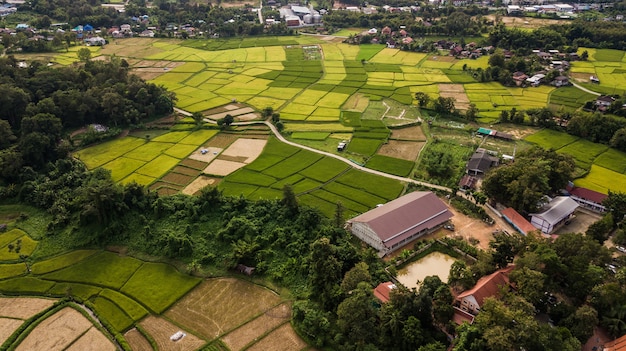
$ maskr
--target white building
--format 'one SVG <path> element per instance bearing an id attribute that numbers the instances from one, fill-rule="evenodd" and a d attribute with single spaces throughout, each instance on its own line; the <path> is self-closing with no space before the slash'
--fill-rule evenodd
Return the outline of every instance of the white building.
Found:
<path id="1" fill-rule="evenodd" d="M 533 214 L 531 214 L 531 224 L 542 231 L 543 233 L 548 234 L 552 233 L 556 228 L 556 227 L 570 219 L 575 210 L 579 207 L 578 203 L 571 198 L 566 196 L 558 196 L 553 199 L 544 207 L 542 212 Z"/>

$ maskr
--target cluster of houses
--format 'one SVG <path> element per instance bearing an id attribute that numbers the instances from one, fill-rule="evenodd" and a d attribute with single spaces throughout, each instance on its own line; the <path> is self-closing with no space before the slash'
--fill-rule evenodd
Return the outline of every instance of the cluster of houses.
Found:
<path id="1" fill-rule="evenodd" d="M 279 9 L 280 16 L 284 21 L 287 27 L 296 27 L 315 26 L 320 25 L 322 21 L 322 16 L 327 12 L 324 10 L 317 11 L 305 6 L 295 5 L 287 5 Z M 274 24 L 273 20 L 268 23 L 266 19 L 266 24 Z"/>

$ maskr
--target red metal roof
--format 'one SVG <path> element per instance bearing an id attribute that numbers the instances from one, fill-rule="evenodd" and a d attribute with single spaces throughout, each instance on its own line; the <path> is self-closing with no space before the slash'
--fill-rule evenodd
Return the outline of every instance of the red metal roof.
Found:
<path id="1" fill-rule="evenodd" d="M 374 290 L 374 296 L 384 303 L 388 302 L 390 299 L 390 293 L 392 289 L 396 288 L 395 284 L 391 282 L 383 282 L 385 283 L 380 283 Z"/>
<path id="2" fill-rule="evenodd" d="M 480 278 L 476 284 L 472 289 L 465 291 L 458 295 L 457 300 L 461 300 L 466 297 L 471 296 L 475 298 L 478 305 L 482 307 L 484 300 L 488 297 L 498 296 L 500 287 L 504 286 L 508 287 L 510 285 L 508 275 L 514 268 L 514 266 L 508 266 L 495 272 L 490 275 Z"/>
<path id="3" fill-rule="evenodd" d="M 626 335 L 623 336 L 617 339 L 607 343 L 604 346 L 604 351 L 626 351 Z"/>
<path id="4" fill-rule="evenodd" d="M 367 223 L 372 230 L 376 233 L 386 247 L 391 247 L 402 240 L 415 234 L 425 229 L 430 229 L 444 223 L 453 216 L 446 205 L 432 192 L 419 192 L 413 192 L 408 194 L 353 218 L 350 222 L 358 222 Z"/>
<path id="5" fill-rule="evenodd" d="M 604 194 L 585 188 L 577 187 L 575 187 L 569 191 L 570 193 L 571 194 L 580 198 L 594 202 L 600 204 L 608 197 L 606 194 Z"/>
<path id="6" fill-rule="evenodd" d="M 501 211 L 501 214 L 513 224 L 516 229 L 522 232 L 522 234 L 526 234 L 533 231 L 539 230 L 534 226 L 513 208 L 509 207 Z"/>

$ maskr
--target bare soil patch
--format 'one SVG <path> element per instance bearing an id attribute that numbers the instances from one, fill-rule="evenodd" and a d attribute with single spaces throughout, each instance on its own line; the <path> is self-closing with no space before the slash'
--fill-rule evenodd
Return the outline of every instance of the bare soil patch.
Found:
<path id="1" fill-rule="evenodd" d="M 124 334 L 124 337 L 130 345 L 132 350 L 137 351 L 153 351 L 152 345 L 148 341 L 135 327 Z"/>
<path id="2" fill-rule="evenodd" d="M 245 163 L 229 161 L 224 160 L 216 159 L 204 169 L 203 173 L 211 175 L 222 176 L 226 176 L 243 167 L 246 165 Z"/>
<path id="3" fill-rule="evenodd" d="M 263 149 L 267 142 L 267 140 L 262 139 L 258 139 L 240 138 L 231 144 L 223 153 L 223 155 L 228 156 L 233 156 L 238 157 L 240 156 L 247 157 L 245 163 L 249 163 L 255 160 L 261 153 Z"/>
<path id="4" fill-rule="evenodd" d="M 221 160 L 231 161 L 236 162 L 245 162 L 248 158 L 249 157 L 241 156 L 232 156 L 222 155 L 218 158 Z"/>
<path id="5" fill-rule="evenodd" d="M 454 104 L 456 109 L 465 110 L 469 107 L 470 101 L 465 92 L 462 84 L 439 84 L 440 96 L 443 97 L 450 97 L 455 100 Z"/>
<path id="6" fill-rule="evenodd" d="M 156 190 L 159 195 L 162 196 L 168 196 L 177 194 L 179 191 L 175 189 L 166 187 L 161 187 Z"/>
<path id="7" fill-rule="evenodd" d="M 42 322 L 36 327 L 31 332 L 15 350 L 20 351 L 45 350 L 51 351 L 56 350 L 63 350 L 73 341 L 93 326 L 90 321 L 77 311 L 67 306 Z"/>
<path id="8" fill-rule="evenodd" d="M 599 220 L 601 217 L 600 215 L 584 209 L 579 208 L 574 212 L 575 216 L 568 225 L 563 225 L 556 230 L 553 234 L 576 233 L 585 233 L 591 224 Z"/>
<path id="9" fill-rule="evenodd" d="M 191 154 L 188 158 L 191 159 L 207 163 L 209 163 L 220 154 L 223 150 L 222 148 L 212 147 L 204 147 L 204 146 L 199 148 Z M 203 150 L 206 150 L 206 152 L 202 154 Z"/>
<path id="10" fill-rule="evenodd" d="M 279 325 L 289 320 L 291 315 L 291 307 L 287 304 L 282 304 L 268 311 L 263 315 L 227 334 L 222 340 L 232 351 L 240 350 L 258 338 Z"/>
<path id="11" fill-rule="evenodd" d="M 40 298 L 20 297 L 13 297 L 11 298 L 0 298 L 0 316 L 22 319 L 27 319 L 36 314 L 44 310 L 50 308 L 56 300 Z"/>
<path id="12" fill-rule="evenodd" d="M 93 326 L 75 342 L 69 347 L 64 351 L 85 351 L 89 350 L 98 351 L 116 351 L 117 349 L 115 345 L 97 329 Z"/>
<path id="13" fill-rule="evenodd" d="M 245 5 L 249 5 L 254 6 L 255 4 L 254 2 L 244 1 L 237 1 L 233 2 L 215 2 L 216 5 L 226 8 L 236 8 L 245 7 Z"/>
<path id="14" fill-rule="evenodd" d="M 535 29 L 543 27 L 554 24 L 558 24 L 561 25 L 570 22 L 561 20 L 549 19 L 534 18 L 524 17 L 509 17 L 505 16 L 501 18 L 502 22 L 508 27 L 522 28 L 531 29 Z M 494 21 L 495 19 L 495 15 L 488 15 L 484 17 L 489 20 Z"/>
<path id="15" fill-rule="evenodd" d="M 280 297 L 270 290 L 245 281 L 233 278 L 219 278 L 208 280 L 202 283 L 190 292 L 165 313 L 168 318 L 208 339 L 213 339 L 247 322 L 268 310 L 280 302 Z"/>
<path id="16" fill-rule="evenodd" d="M 209 114 L 205 114 L 207 118 L 214 120 L 218 120 L 223 118 L 227 115 L 229 114 L 234 117 L 238 117 L 242 115 L 248 114 L 252 114 L 255 110 L 249 107 L 244 107 L 242 108 L 234 109 L 223 112 Z M 255 117 L 256 119 L 256 114 Z"/>
<path id="17" fill-rule="evenodd" d="M 344 104 L 342 108 L 342 109 L 347 110 L 351 110 L 360 112 L 364 112 L 369 104 L 369 98 L 362 94 L 358 93 L 356 93 L 351 96 Z"/>
<path id="18" fill-rule="evenodd" d="M 427 59 L 428 60 L 432 61 L 447 62 L 454 62 L 457 60 L 452 56 L 432 56 Z"/>
<path id="19" fill-rule="evenodd" d="M 394 139 L 410 140 L 423 141 L 427 140 L 427 139 L 421 127 L 422 126 L 413 126 L 409 127 L 395 129 L 391 129 L 391 138 Z"/>
<path id="20" fill-rule="evenodd" d="M 186 187 L 182 191 L 183 194 L 191 195 L 195 194 L 207 186 L 215 186 L 219 183 L 220 179 L 211 177 L 204 176 L 200 176 L 197 178 Z"/>
<path id="21" fill-rule="evenodd" d="M 181 161 L 179 164 L 194 169 L 201 170 L 205 168 L 208 164 L 208 163 L 196 160 L 190 159 L 189 158 Z"/>
<path id="22" fill-rule="evenodd" d="M 295 333 L 295 332 L 289 323 L 286 323 L 247 349 L 253 351 L 262 351 L 266 350 L 281 351 L 294 351 L 301 350 L 308 345 Z"/>
<path id="23" fill-rule="evenodd" d="M 246 113 L 248 114 L 243 114 L 236 117 L 235 119 L 238 121 L 248 121 L 260 118 L 260 115 L 259 115 L 255 113 Z"/>
<path id="24" fill-rule="evenodd" d="M 212 147 L 219 148 L 223 149 L 227 147 L 240 137 L 238 136 L 233 134 L 227 133 L 223 133 L 223 132 L 216 135 L 207 142 L 206 145 L 208 147 Z"/>
<path id="25" fill-rule="evenodd" d="M 151 80 L 155 79 L 166 72 L 161 69 L 140 69 L 136 70 L 131 70 L 131 72 L 144 80 Z"/>
<path id="26" fill-rule="evenodd" d="M 426 143 L 424 142 L 405 141 L 389 140 L 388 143 L 382 145 L 378 152 L 378 154 L 396 158 L 405 159 L 405 160 L 414 161 L 416 160 L 418 156 L 420 151 Z"/>
<path id="27" fill-rule="evenodd" d="M 22 320 L 9 318 L 0 318 L 0 345 L 6 341 L 12 334 L 23 322 Z"/>
<path id="28" fill-rule="evenodd" d="M 174 173 L 170 172 L 162 178 L 163 181 L 179 185 L 184 186 L 190 183 L 196 177 L 177 173 Z"/>
<path id="29" fill-rule="evenodd" d="M 186 175 L 195 177 L 196 176 L 200 174 L 200 171 L 195 169 L 179 165 L 172 170 L 172 172 Z"/>
<path id="30" fill-rule="evenodd" d="M 150 315 L 140 322 L 141 327 L 155 340 L 160 350 L 185 351 L 192 351 L 197 349 L 206 343 L 205 341 L 188 332 L 183 330 L 165 319 Z M 182 339 L 175 341 L 170 340 L 170 337 L 179 331 L 183 331 L 186 335 Z"/>

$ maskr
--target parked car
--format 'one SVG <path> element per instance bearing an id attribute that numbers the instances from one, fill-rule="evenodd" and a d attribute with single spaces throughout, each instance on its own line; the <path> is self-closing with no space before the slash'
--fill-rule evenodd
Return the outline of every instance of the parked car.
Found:
<path id="1" fill-rule="evenodd" d="M 621 252 L 624 253 L 626 253 L 626 248 L 625 248 L 621 246 L 616 246 L 616 249 Z"/>

